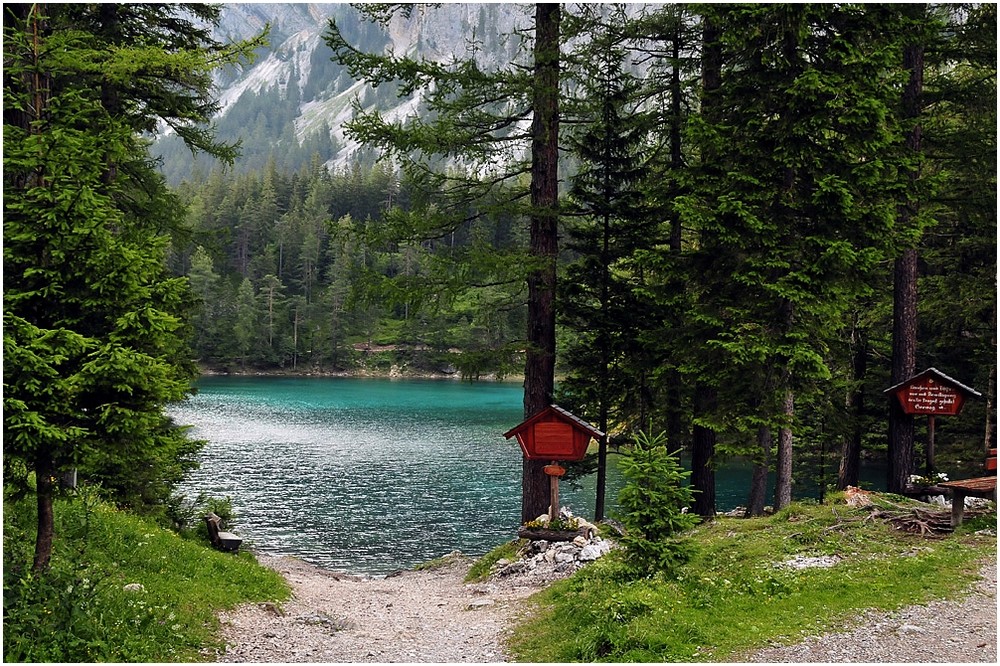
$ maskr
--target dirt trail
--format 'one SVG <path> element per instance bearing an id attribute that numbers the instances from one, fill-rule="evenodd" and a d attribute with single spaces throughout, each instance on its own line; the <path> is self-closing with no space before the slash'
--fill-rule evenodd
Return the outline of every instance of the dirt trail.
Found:
<path id="1" fill-rule="evenodd" d="M 245 606 L 221 616 L 227 648 L 219 662 L 505 662 L 501 636 L 523 606 L 518 602 L 540 589 L 541 582 L 519 584 L 515 582 L 468 584 L 462 582 L 472 562 L 459 556 L 443 567 L 422 571 L 406 571 L 380 580 L 332 573 L 295 559 L 259 556 L 260 561 L 282 573 L 294 588 L 293 598 L 279 607 L 269 604 Z"/>
<path id="2" fill-rule="evenodd" d="M 330 572 L 295 559 L 259 556 L 260 561 L 282 573 L 293 586 L 293 598 L 279 607 L 272 604 L 248 605 L 220 616 L 228 650 L 217 659 L 223 662 L 433 662 L 442 663 L 501 662 L 507 659 L 503 646 L 504 635 L 524 609 L 523 600 L 546 585 L 547 579 L 509 576 L 498 582 L 467 584 L 463 581 L 472 560 L 455 556 L 448 564 L 432 570 L 409 571 L 381 579 L 363 578 Z M 749 654 L 732 661 L 784 663 L 850 662 L 857 663 L 971 662 L 997 663 L 997 591 L 996 562 L 985 563 L 981 579 L 964 598 L 954 601 L 937 601 L 891 613 L 862 613 L 842 632 L 824 634 L 790 646 L 777 646 Z"/>

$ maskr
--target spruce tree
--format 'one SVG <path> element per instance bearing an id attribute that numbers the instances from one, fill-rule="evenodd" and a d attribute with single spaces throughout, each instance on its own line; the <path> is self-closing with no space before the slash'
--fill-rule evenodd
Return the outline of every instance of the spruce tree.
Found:
<path id="1" fill-rule="evenodd" d="M 151 168 L 138 132 L 159 116 L 183 108 L 168 100 L 151 101 L 157 91 L 187 84 L 185 95 L 208 102 L 208 73 L 222 55 L 198 45 L 175 44 L 170 50 L 150 33 L 148 42 L 106 40 L 95 25 L 78 20 L 81 7 L 70 5 L 4 5 L 4 383 L 4 460 L 18 460 L 35 473 L 38 521 L 34 569 L 47 568 L 54 536 L 53 500 L 57 473 L 76 466 L 84 477 L 102 484 L 121 502 L 139 508 L 163 502 L 170 488 L 192 464 L 195 448 L 164 416 L 165 405 L 186 396 L 193 372 L 186 343 L 185 317 L 189 294 L 186 281 L 167 275 L 165 257 L 168 239 L 159 232 L 179 222 L 175 202 Z M 191 25 L 180 21 L 156 33 L 159 38 L 173 30 L 178 37 Z M 200 119 L 189 108 L 185 121 Z M 155 86 L 142 77 L 150 71 Z"/>
<path id="2" fill-rule="evenodd" d="M 638 347 L 633 337 L 640 329 L 634 276 L 624 265 L 638 248 L 646 247 L 655 228 L 642 188 L 648 164 L 644 151 L 649 131 L 648 115 L 636 111 L 640 102 L 638 82 L 625 71 L 625 37 L 620 33 L 626 18 L 619 12 L 607 21 L 592 15 L 578 18 L 573 31 L 588 34 L 591 40 L 585 52 L 574 54 L 577 97 L 590 106 L 589 113 L 575 109 L 580 121 L 572 128 L 567 145 L 580 164 L 571 181 L 567 248 L 577 256 L 565 269 L 559 304 L 559 320 L 575 334 L 562 354 L 569 371 L 560 389 L 582 416 L 596 420 L 598 429 L 606 434 L 599 443 L 597 464 L 595 520 L 603 520 L 609 431 L 613 410 L 617 414 L 630 391 L 631 379 L 627 355 Z"/>
<path id="3" fill-rule="evenodd" d="M 687 224 L 701 232 L 705 242 L 699 252 L 714 266 L 702 276 L 716 281 L 701 287 L 714 295 L 692 314 L 711 327 L 705 343 L 715 354 L 702 376 L 726 378 L 719 384 L 744 395 L 742 430 L 758 434 L 763 426 L 778 432 L 776 509 L 791 499 L 792 434 L 798 425 L 794 409 L 796 391 L 809 391 L 830 377 L 829 350 L 849 309 L 868 288 L 870 274 L 892 249 L 893 199 L 895 165 L 885 158 L 900 138 L 893 125 L 893 73 L 897 71 L 893 51 L 897 17 L 882 8 L 799 5 L 795 6 L 722 6 L 708 10 L 709 18 L 719 27 L 723 52 L 717 116 L 697 126 L 700 147 L 719 161 L 720 177 L 699 182 L 683 204 Z"/>

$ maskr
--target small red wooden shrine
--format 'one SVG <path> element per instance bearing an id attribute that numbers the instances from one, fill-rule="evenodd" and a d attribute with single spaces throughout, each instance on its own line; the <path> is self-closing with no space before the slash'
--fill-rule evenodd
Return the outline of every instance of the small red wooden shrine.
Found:
<path id="1" fill-rule="evenodd" d="M 559 506 L 558 494 L 559 478 L 567 471 L 556 461 L 578 461 L 584 458 L 591 439 L 601 439 L 605 434 L 566 410 L 556 405 L 550 405 L 503 434 L 507 440 L 515 435 L 525 457 L 530 460 L 545 460 L 553 463 L 543 468 L 550 481 L 549 525 L 556 521 Z"/>
<path id="2" fill-rule="evenodd" d="M 591 439 L 601 439 L 604 434 L 583 420 L 557 405 L 549 405 L 503 435 L 508 439 L 515 435 L 525 457 L 531 460 L 562 461 L 576 461 L 584 458 Z"/>

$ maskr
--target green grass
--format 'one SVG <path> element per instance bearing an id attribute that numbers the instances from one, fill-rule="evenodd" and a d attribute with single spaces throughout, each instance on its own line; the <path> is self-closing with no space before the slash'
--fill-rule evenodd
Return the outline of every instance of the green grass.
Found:
<path id="1" fill-rule="evenodd" d="M 465 582 L 480 582 L 485 580 L 488 576 L 493 565 L 501 559 L 507 559 L 511 560 L 516 559 L 520 550 L 527 542 L 521 539 L 516 539 L 505 543 L 496 547 L 481 557 L 472 565 L 465 578 Z"/>
<path id="2" fill-rule="evenodd" d="M 219 647 L 217 612 L 244 602 L 285 600 L 291 592 L 281 575 L 259 565 L 250 553 L 223 554 L 196 540 L 184 538 L 136 516 L 115 509 L 90 495 L 56 502 L 56 545 L 49 573 L 40 577 L 29 572 L 34 538 L 34 513 L 31 501 L 4 504 L 4 661 L 94 662 L 99 661 L 174 662 L 211 660 Z"/>
<path id="3" fill-rule="evenodd" d="M 841 628 L 860 608 L 891 609 L 957 594 L 976 576 L 981 560 L 996 557 L 996 538 L 973 535 L 975 528 L 996 525 L 996 515 L 971 522 L 954 535 L 943 538 L 927 538 L 899 532 L 882 520 L 868 520 L 869 510 L 836 505 L 796 504 L 774 516 L 752 520 L 723 518 L 691 531 L 697 554 L 674 579 L 658 578 L 631 580 L 620 558 L 611 555 L 533 597 L 534 609 L 510 640 L 510 648 L 518 660 L 536 662 L 607 661 L 686 662 L 740 660 L 740 656 L 771 641 L 790 642 L 833 628 Z M 836 555 L 843 559 L 834 567 L 795 570 L 774 566 L 795 556 Z"/>

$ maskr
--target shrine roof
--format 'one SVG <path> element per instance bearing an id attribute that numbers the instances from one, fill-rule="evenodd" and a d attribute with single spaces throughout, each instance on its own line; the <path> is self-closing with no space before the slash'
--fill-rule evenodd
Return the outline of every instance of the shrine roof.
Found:
<path id="1" fill-rule="evenodd" d="M 568 423 L 572 426 L 586 432 L 596 439 L 602 438 L 604 433 L 574 414 L 554 404 L 536 413 L 517 426 L 504 433 L 504 437 L 508 439 L 537 422 L 550 415 L 554 415 L 558 418 Z"/>

